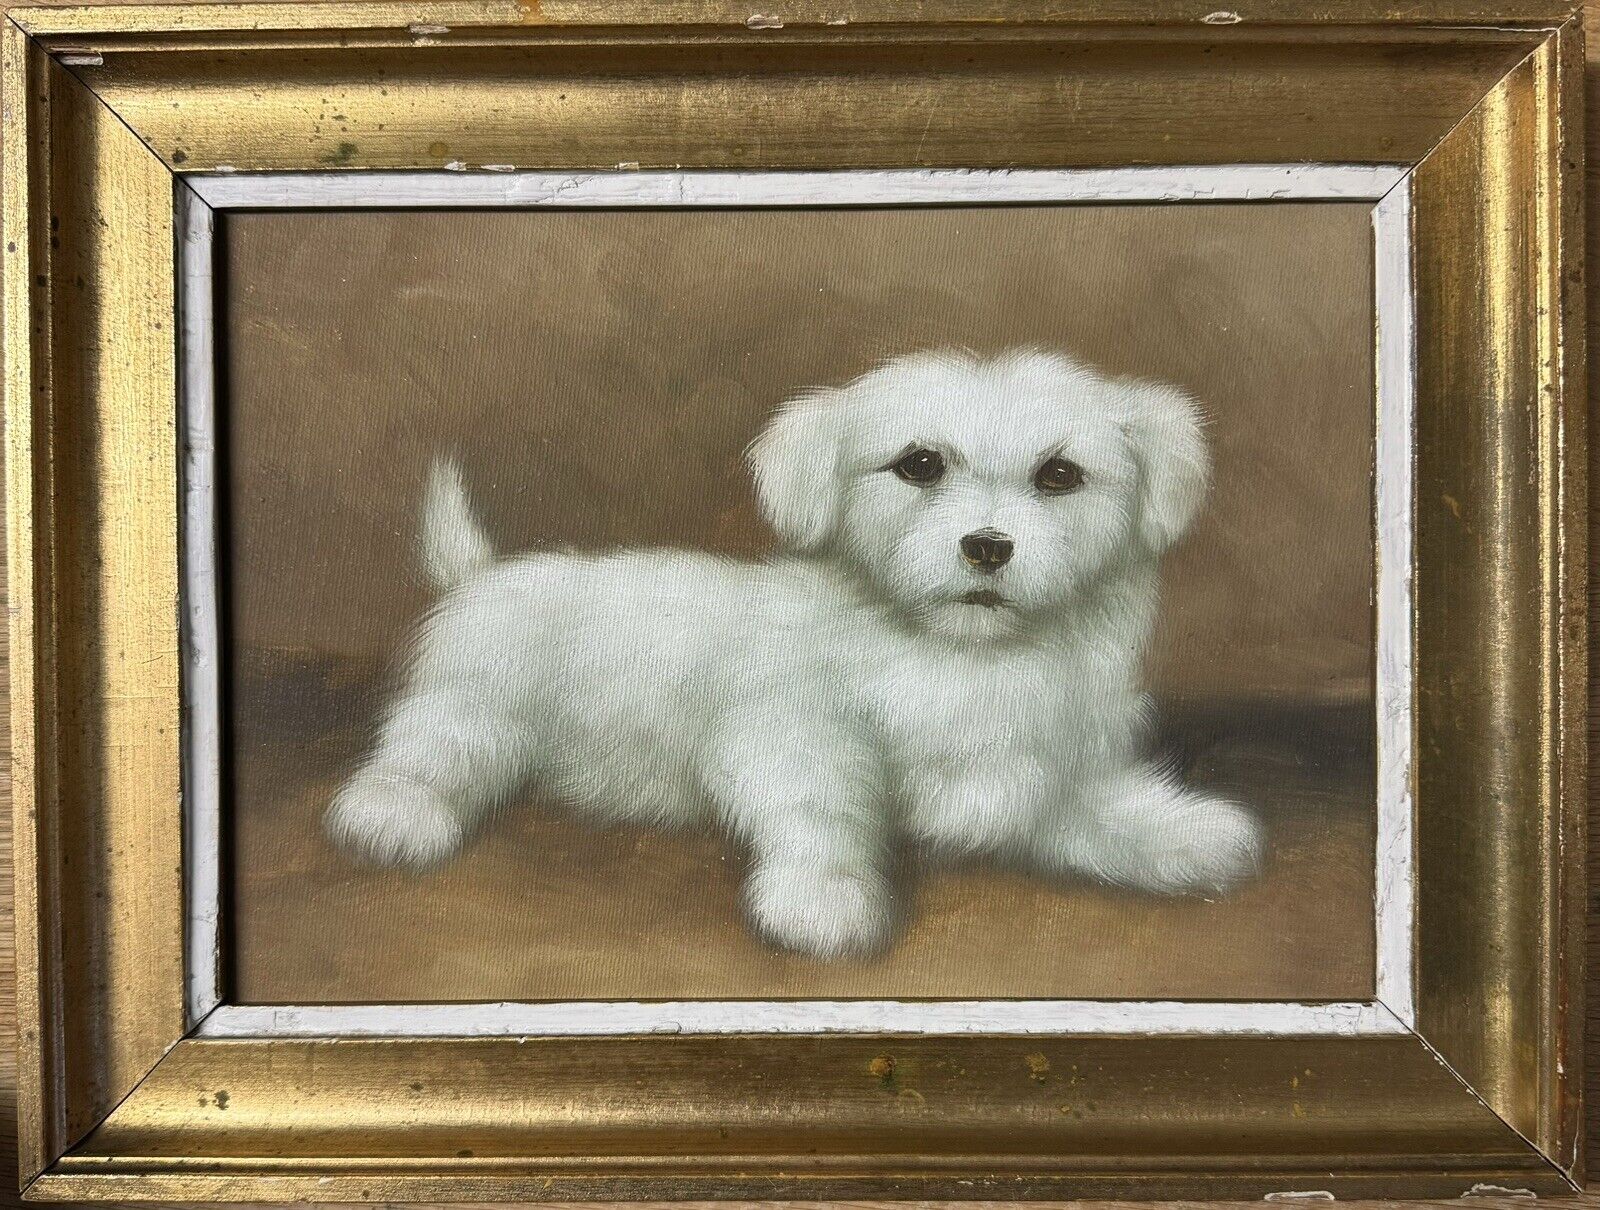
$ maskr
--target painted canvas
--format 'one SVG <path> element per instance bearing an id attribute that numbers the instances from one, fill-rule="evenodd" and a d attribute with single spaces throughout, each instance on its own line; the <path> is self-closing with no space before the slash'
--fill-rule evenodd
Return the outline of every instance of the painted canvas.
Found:
<path id="1" fill-rule="evenodd" d="M 1374 280 L 1370 203 L 739 208 L 231 213 L 219 230 L 219 332 L 229 369 L 219 403 L 225 642 L 227 971 L 231 1000 L 248 1004 L 594 1000 L 967 999 L 1370 1000 L 1375 969 Z"/>

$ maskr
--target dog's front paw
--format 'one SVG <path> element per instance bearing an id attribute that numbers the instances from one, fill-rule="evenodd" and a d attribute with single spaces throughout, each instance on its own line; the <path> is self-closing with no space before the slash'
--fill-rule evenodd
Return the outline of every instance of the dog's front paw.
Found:
<path id="1" fill-rule="evenodd" d="M 763 864 L 754 871 L 747 886 L 750 915 L 760 934 L 781 948 L 825 959 L 865 956 L 882 949 L 890 939 L 894 922 L 892 898 L 884 879 L 874 871 L 822 871 L 810 866 Z"/>
<path id="2" fill-rule="evenodd" d="M 1182 799 L 1182 809 L 1174 811 L 1157 834 L 1142 866 L 1142 882 L 1150 890 L 1170 894 L 1221 894 L 1259 873 L 1264 859 L 1265 843 L 1264 830 L 1253 812 L 1225 800 L 1195 796 Z"/>
<path id="3" fill-rule="evenodd" d="M 466 836 L 460 818 L 433 791 L 411 780 L 364 771 L 347 782 L 336 795 L 324 819 L 325 829 L 334 842 L 351 854 L 374 864 L 422 869 L 438 864 L 458 852 Z"/>

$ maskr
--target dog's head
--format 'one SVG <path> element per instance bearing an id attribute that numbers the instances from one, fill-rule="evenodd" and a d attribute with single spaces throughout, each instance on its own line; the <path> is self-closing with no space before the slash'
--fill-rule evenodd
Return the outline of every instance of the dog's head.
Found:
<path id="1" fill-rule="evenodd" d="M 763 512 L 790 549 L 834 553 L 923 626 L 951 638 L 998 637 L 1067 602 L 1101 578 L 1159 554 L 1187 528 L 1206 490 L 1208 463 L 1197 406 L 1185 393 L 1165 385 L 1106 377 L 1061 355 L 1023 349 L 990 359 L 944 350 L 894 358 L 842 388 L 811 390 L 785 404 L 749 451 Z"/>

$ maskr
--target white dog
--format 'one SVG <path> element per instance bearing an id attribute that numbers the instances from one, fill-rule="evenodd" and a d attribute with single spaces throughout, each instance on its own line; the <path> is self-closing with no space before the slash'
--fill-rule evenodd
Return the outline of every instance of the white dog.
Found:
<path id="1" fill-rule="evenodd" d="M 1158 557 L 1188 526 L 1207 488 L 1208 463 L 1195 404 L 1176 388 L 1105 377 L 1063 356 L 1024 350 L 989 359 L 943 350 L 895 358 L 841 388 L 810 390 L 784 405 L 749 450 L 760 503 L 784 550 L 757 564 L 675 550 L 532 554 L 496 562 L 452 464 L 436 465 L 425 507 L 424 554 L 443 597 L 418 634 L 403 692 L 389 708 L 376 749 L 334 799 L 326 824 L 338 842 L 374 861 L 424 867 L 455 854 L 490 812 L 531 781 L 597 820 L 723 828 L 749 851 L 748 913 L 771 942 L 820 957 L 872 952 L 892 936 L 891 851 L 906 840 L 1157 893 L 1217 893 L 1257 870 L 1264 845 L 1257 820 L 1241 806 L 1186 790 L 1141 758 L 1140 660 L 1158 607 Z"/>

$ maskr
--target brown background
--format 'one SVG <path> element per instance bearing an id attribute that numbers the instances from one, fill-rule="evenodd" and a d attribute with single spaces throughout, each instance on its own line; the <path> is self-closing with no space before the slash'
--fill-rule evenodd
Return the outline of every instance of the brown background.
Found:
<path id="1" fill-rule="evenodd" d="M 1587 244 L 1591 264 L 1600 253 L 1600 2 L 1585 5 L 1585 21 L 1589 42 L 1586 88 L 1587 168 Z M 1592 913 L 1589 930 L 1588 1058 L 1586 1064 L 1586 1094 L 1589 1154 L 1600 1155 L 1600 1004 L 1600 913 Z M 0 776 L 6 786 L 4 809 L 0 809 L 0 986 L 14 988 L 15 970 L 14 936 L 11 924 L 11 820 L 9 806 L 9 728 L 0 722 Z M 12 995 L 0 995 L 0 1135 L 15 1137 L 15 1009 Z M 20 1210 L 26 1205 L 13 1191 L 16 1181 L 14 1148 L 0 1148 L 0 1204 Z M 1399 1202 L 1350 1202 L 1359 1210 L 1391 1210 L 1427 1206 L 1459 1210 L 1461 1201 Z M 1475 1198 L 1472 1206 L 1496 1210 L 1521 1210 L 1525 1201 L 1513 1198 Z M 1589 343 L 1600 348 L 1600 297 L 1590 294 Z M 1041 1203 L 968 1203 L 960 1204 L 973 1210 L 1000 1210 L 1004 1207 L 1035 1210 Z M 1600 891 L 1600 847 L 1590 846 L 1590 891 Z M 1600 1191 L 1559 1203 L 1587 1210 L 1600 1208 Z M 768 1205 L 773 1203 L 673 1203 L 688 1210 Z M 1600 508 L 1591 512 L 1591 547 L 1600 551 Z M 1600 802 L 1592 802 L 1589 817 L 1590 829 L 1600 829 Z M 1600 759 L 1600 734 L 1591 723 L 1590 753 Z M 1202 1210 L 1206 1203 L 1163 1203 L 1170 1210 Z M 7 672 L 5 637 L 0 634 L 0 677 Z M 614 1203 L 623 1210 L 634 1210 L 639 1206 L 666 1207 L 666 1203 Z M 1083 1203 L 1084 1210 L 1115 1210 L 1117 1203 Z M 1600 617 L 1600 579 L 1596 580 L 1593 616 Z M 1591 376 L 1591 400 L 1600 397 L 1600 376 Z M 840 1210 L 885 1204 L 834 1202 Z M 1600 459 L 1597 455 L 1590 477 L 1600 483 Z M 1592 703 L 1591 719 L 1600 718 Z M 897 1203 L 901 1206 L 931 1203 Z"/>
<path id="2" fill-rule="evenodd" d="M 257 214 L 227 219 L 233 537 L 237 547 L 235 639 L 248 648 L 388 661 L 429 602 L 411 542 L 428 459 L 454 450 L 468 469 L 475 502 L 502 552 L 551 541 L 592 548 L 668 544 L 756 556 L 772 539 L 755 514 L 741 451 L 776 405 L 801 386 L 841 382 L 898 351 L 951 344 L 989 351 L 1030 344 L 1069 350 L 1113 372 L 1156 377 L 1188 386 L 1210 411 L 1216 487 L 1194 530 L 1169 563 L 1157 685 L 1239 695 L 1264 691 L 1350 700 L 1371 692 L 1371 207 L 1327 203 L 856 211 Z"/>
<path id="3" fill-rule="evenodd" d="M 246 1001 L 834 996 L 1354 998 L 1370 994 L 1372 962 L 1371 610 L 1372 294 L 1369 206 L 1272 204 L 823 211 L 253 214 L 226 220 L 229 524 L 233 536 L 235 996 Z M 316 819 L 368 739 L 393 657 L 431 599 L 416 570 L 416 511 L 429 458 L 456 452 L 499 549 L 679 545 L 754 557 L 771 548 L 740 454 L 776 404 L 800 386 L 842 381 L 894 352 L 949 343 L 989 351 L 1023 343 L 1070 350 L 1112 371 L 1158 377 L 1190 387 L 1210 411 L 1217 488 L 1191 536 L 1171 559 L 1152 683 L 1169 709 L 1165 737 L 1194 775 L 1266 810 L 1275 854 L 1267 880 L 1222 904 L 1158 901 L 1035 882 L 980 868 L 923 876 L 905 940 L 881 961 L 825 964 L 774 954 L 746 936 L 738 908 L 738 860 L 715 838 L 596 831 L 547 808 L 516 811 L 455 864 L 425 876 L 361 870 L 328 849 Z"/>

